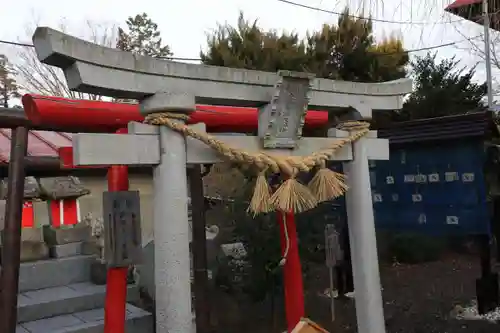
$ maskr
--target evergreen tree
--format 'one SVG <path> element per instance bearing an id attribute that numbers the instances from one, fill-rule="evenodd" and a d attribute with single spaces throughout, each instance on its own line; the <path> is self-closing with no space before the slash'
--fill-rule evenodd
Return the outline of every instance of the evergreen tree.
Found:
<path id="1" fill-rule="evenodd" d="M 201 51 L 200 56 L 204 64 L 219 66 L 257 70 L 270 71 L 277 71 L 278 69 L 301 70 L 305 70 L 304 66 L 306 61 L 305 46 L 304 42 L 300 40 L 297 34 L 293 34 L 283 33 L 279 34 L 275 31 L 265 31 L 257 25 L 257 21 L 250 22 L 244 19 L 243 13 L 240 14 L 236 28 L 230 25 L 219 25 L 215 31 L 207 37 L 208 48 L 206 52 Z"/>
<path id="2" fill-rule="evenodd" d="M 141 55 L 145 55 L 155 57 L 168 57 L 172 55 L 172 53 L 168 45 L 162 45 L 162 40 L 158 26 L 146 13 L 136 15 L 135 17 L 129 17 L 126 22 L 128 30 L 126 31 L 120 27 L 118 31 L 118 39 L 116 48 L 126 51 Z"/>
<path id="3" fill-rule="evenodd" d="M 425 56 L 416 58 L 412 63 L 412 72 L 415 86 L 413 91 L 405 103 L 402 110 L 398 115 L 399 120 L 407 120 L 429 118 L 449 115 L 462 114 L 485 109 L 485 105 L 482 101 L 487 91 L 487 87 L 486 83 L 479 84 L 473 82 L 473 77 L 475 73 L 475 68 L 469 69 L 465 67 L 459 67 L 459 61 L 454 58 L 449 59 L 445 59 L 438 63 L 436 61 L 436 54 L 429 53 Z"/>
<path id="4" fill-rule="evenodd" d="M 18 98 L 22 96 L 19 91 L 19 87 L 16 82 L 15 77 L 15 71 L 12 65 L 8 59 L 5 55 L 0 54 L 0 95 L 2 100 L 2 104 L 5 108 L 9 107 L 9 101 L 13 98 Z"/>
<path id="5" fill-rule="evenodd" d="M 311 72 L 320 77 L 341 80 L 372 82 L 386 81 L 401 78 L 406 75 L 405 67 L 408 62 L 408 55 L 404 51 L 401 40 L 393 38 L 376 43 L 373 33 L 372 23 L 370 19 L 352 18 L 346 8 L 336 24 L 326 24 L 318 31 L 309 33 L 303 41 L 294 33 L 271 31 L 266 31 L 258 26 L 257 21 L 250 22 L 245 20 L 241 12 L 236 28 L 228 24 L 221 25 L 207 37 L 207 49 L 200 54 L 203 64 L 268 71 L 276 71 L 282 69 Z"/>

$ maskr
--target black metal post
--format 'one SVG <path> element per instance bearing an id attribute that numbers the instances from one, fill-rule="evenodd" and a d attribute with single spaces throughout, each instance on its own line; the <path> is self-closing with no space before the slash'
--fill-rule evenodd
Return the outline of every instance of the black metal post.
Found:
<path id="1" fill-rule="evenodd" d="M 477 237 L 480 250 L 481 277 L 476 280 L 476 296 L 478 304 L 478 310 L 479 314 L 484 314 L 496 308 L 499 303 L 499 287 L 498 274 L 492 272 L 491 261 L 491 250 L 490 235 L 478 235 Z"/>
<path id="2" fill-rule="evenodd" d="M 189 181 L 191 201 L 192 223 L 192 249 L 193 259 L 194 281 L 194 301 L 196 321 L 196 329 L 197 333 L 210 333 L 210 310 L 208 290 L 207 252 L 206 247 L 205 212 L 205 202 L 203 188 L 203 184 L 200 165 L 194 165 L 189 167 L 187 172 Z"/>
<path id="3" fill-rule="evenodd" d="M 28 136 L 28 129 L 25 127 L 18 127 L 12 130 L 7 197 L 3 238 L 2 265 L 2 269 L 0 277 L 0 332 L 5 333 L 15 333 L 17 324 L 17 306 L 20 259 L 21 233 L 21 224 L 24 192 L 25 174 L 25 157 L 27 152 Z"/>

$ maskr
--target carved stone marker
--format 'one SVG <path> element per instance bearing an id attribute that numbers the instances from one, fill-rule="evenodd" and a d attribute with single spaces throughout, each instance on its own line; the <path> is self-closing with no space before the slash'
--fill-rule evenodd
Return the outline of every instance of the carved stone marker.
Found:
<path id="1" fill-rule="evenodd" d="M 142 248 L 140 222 L 140 199 L 138 191 L 121 191 L 115 192 L 103 192 L 103 214 L 105 243 L 104 252 L 104 259 L 109 267 L 128 267 L 140 262 Z"/>
<path id="2" fill-rule="evenodd" d="M 264 148 L 285 148 L 294 149 L 297 145 L 297 141 L 301 138 L 304 120 L 308 105 L 309 97 L 310 81 L 314 76 L 303 73 L 299 73 L 287 71 L 280 71 L 278 74 L 282 79 L 276 83 L 276 92 L 271 101 L 272 102 L 259 110 L 259 135 L 263 140 Z"/>

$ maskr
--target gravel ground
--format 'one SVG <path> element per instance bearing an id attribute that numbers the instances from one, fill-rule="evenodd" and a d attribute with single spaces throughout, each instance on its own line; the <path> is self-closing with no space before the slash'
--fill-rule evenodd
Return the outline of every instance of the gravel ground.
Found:
<path id="1" fill-rule="evenodd" d="M 438 262 L 416 265 L 382 265 L 381 273 L 387 333 L 456 333 L 460 332 L 475 333 L 499 333 L 500 325 L 487 320 L 456 320 L 456 314 L 465 312 L 468 318 L 474 317 L 474 309 L 466 309 L 474 303 L 475 281 L 479 274 L 478 257 L 463 255 L 451 255 Z M 356 322 L 353 300 L 336 300 L 336 320 L 333 324 L 330 319 L 329 299 L 325 295 L 325 291 L 328 287 L 327 269 L 317 267 L 316 278 L 308 283 L 309 287 L 306 297 L 307 316 L 320 324 L 332 333 L 356 333 Z M 283 329 L 282 314 L 273 326 L 268 305 L 250 309 L 240 306 L 238 322 L 224 324 L 220 320 L 215 332 L 271 332 L 281 333 Z M 227 315 L 228 307 L 221 304 L 220 310 Z"/>
<path id="2" fill-rule="evenodd" d="M 457 307 L 467 307 L 473 302 L 475 293 L 475 280 L 479 274 L 478 259 L 472 256 L 464 256 L 454 255 L 437 262 L 418 265 L 404 265 L 382 266 L 381 273 L 383 288 L 384 308 L 387 331 L 389 333 L 403 332 L 408 333 L 440 333 L 473 332 L 481 333 L 498 332 L 499 326 L 485 320 L 456 320 Z M 354 301 L 342 302 L 337 302 L 339 310 L 338 321 L 332 324 L 322 315 L 318 321 L 325 325 L 331 332 L 356 332 L 354 308 Z"/>

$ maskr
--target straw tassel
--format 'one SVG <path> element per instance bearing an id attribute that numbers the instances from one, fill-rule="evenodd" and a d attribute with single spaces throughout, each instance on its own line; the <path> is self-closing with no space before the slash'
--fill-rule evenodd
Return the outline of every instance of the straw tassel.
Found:
<path id="1" fill-rule="evenodd" d="M 267 180 L 266 175 L 266 170 L 262 170 L 257 177 L 254 190 L 247 212 L 251 212 L 255 216 L 260 213 L 267 213 L 275 210 L 271 203 L 271 188 Z"/>
<path id="2" fill-rule="evenodd" d="M 343 174 L 333 171 L 326 167 L 325 163 L 322 163 L 320 168 L 310 182 L 309 181 L 308 187 L 319 203 L 327 201 L 332 200 L 341 196 L 347 191 L 348 187 L 346 184 L 346 178 Z"/>
<path id="3" fill-rule="evenodd" d="M 262 151 L 251 153 L 231 146 L 211 135 L 194 129 L 181 122 L 172 121 L 175 119 L 189 120 L 188 116 L 165 112 L 147 116 L 145 122 L 150 124 L 167 126 L 172 130 L 180 133 L 186 137 L 191 137 L 207 145 L 232 162 L 245 165 L 255 166 L 262 170 L 267 167 L 274 172 L 290 176 L 273 195 L 265 177 L 265 172 L 261 171 L 257 179 L 253 196 L 248 211 L 257 214 L 261 212 L 268 212 L 276 209 L 286 212 L 301 212 L 315 207 L 318 202 L 331 200 L 341 195 L 348 189 L 343 175 L 330 170 L 325 167 L 325 161 L 333 155 L 340 148 L 359 139 L 369 132 L 369 124 L 365 122 L 352 121 L 344 123 L 337 128 L 348 130 L 349 137 L 337 140 L 328 147 L 305 157 L 291 156 L 276 156 Z M 320 168 L 307 187 L 301 184 L 295 179 L 297 168 L 303 171 L 308 171 L 315 166 Z"/>
<path id="4" fill-rule="evenodd" d="M 294 176 L 286 180 L 274 193 L 271 197 L 271 203 L 275 209 L 284 212 L 290 212 L 299 213 L 313 208 L 317 206 L 317 201 L 313 194 L 310 192 L 309 188 L 296 180 Z"/>

